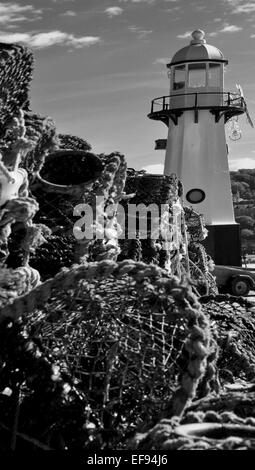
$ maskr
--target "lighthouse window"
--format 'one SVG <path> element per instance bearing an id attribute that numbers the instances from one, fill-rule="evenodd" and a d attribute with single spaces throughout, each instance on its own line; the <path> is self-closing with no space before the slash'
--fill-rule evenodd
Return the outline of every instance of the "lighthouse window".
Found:
<path id="1" fill-rule="evenodd" d="M 196 88 L 205 87 L 206 83 L 206 64 L 200 63 L 197 63 L 193 64 L 189 64 L 188 69 L 188 86 L 192 88 Z"/>
<path id="2" fill-rule="evenodd" d="M 221 71 L 220 64 L 214 63 L 210 63 L 209 66 L 209 77 L 208 75 L 209 81 L 209 86 L 214 87 L 219 87 L 221 82 L 220 71 Z"/>
<path id="3" fill-rule="evenodd" d="M 186 194 L 186 198 L 189 203 L 193 204 L 197 204 L 202 202 L 205 198 L 205 193 L 203 190 L 195 188 L 196 189 L 192 189 Z"/>
<path id="4" fill-rule="evenodd" d="M 179 66 L 176 66 L 174 70 L 174 83 L 173 88 L 174 90 L 178 90 L 184 88 L 185 86 L 186 72 L 184 64 Z"/>

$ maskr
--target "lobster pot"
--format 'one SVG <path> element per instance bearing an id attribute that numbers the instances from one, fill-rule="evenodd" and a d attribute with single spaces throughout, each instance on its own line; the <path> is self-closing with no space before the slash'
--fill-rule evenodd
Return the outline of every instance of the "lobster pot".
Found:
<path id="1" fill-rule="evenodd" d="M 97 157 L 89 152 L 62 150 L 49 156 L 39 176 L 38 181 L 34 188 L 40 207 L 39 214 L 36 222 L 46 224 L 52 231 L 51 236 L 47 238 L 47 242 L 36 251 L 32 265 L 42 273 L 44 279 L 54 276 L 63 266 L 67 267 L 74 263 L 82 263 L 89 259 L 91 261 L 102 259 L 116 259 L 119 252 L 117 240 L 117 230 L 106 230 L 108 222 L 114 222 L 111 216 L 112 208 L 122 195 L 125 182 L 126 166 L 124 156 L 117 153 L 109 155 L 104 163 Z M 111 215 L 105 217 L 107 207 Z"/>
<path id="2" fill-rule="evenodd" d="M 214 332 L 219 345 L 219 354 L 217 366 L 224 377 L 224 372 L 226 369 L 228 378 L 232 378 L 233 384 L 238 379 L 242 378 L 243 380 L 254 382 L 255 374 L 255 357 L 254 334 L 255 329 L 254 308 L 254 304 L 244 298 L 225 295 L 221 295 L 201 297 L 200 301 L 204 312 L 208 315 L 214 324 Z"/>
<path id="3" fill-rule="evenodd" d="M 168 269 L 171 273 L 180 275 L 183 264 L 187 273 L 188 268 L 186 231 L 182 205 L 180 199 L 180 185 L 175 175 L 168 176 L 148 174 L 140 175 L 127 176 L 125 191 L 129 194 L 135 195 L 124 204 L 125 210 L 125 239 L 120 242 L 122 250 L 120 259 L 129 258 L 157 264 L 164 268 Z"/>
<path id="4" fill-rule="evenodd" d="M 66 149 L 64 150 L 58 150 L 50 154 L 46 157 L 45 162 L 35 182 L 32 186 L 32 191 L 34 195 L 39 203 L 40 209 L 36 219 L 37 222 L 47 223 L 47 225 L 55 231 L 59 228 L 63 234 L 63 228 L 67 233 L 73 226 L 73 208 L 78 204 L 83 202 L 86 195 L 103 171 L 103 165 L 98 157 L 92 153 L 83 151 Z"/>
<path id="5" fill-rule="evenodd" d="M 150 423 L 163 414 L 174 415 L 181 415 L 189 400 L 195 395 L 197 386 L 206 369 L 208 347 L 210 343 L 210 332 L 208 322 L 192 292 L 175 277 L 170 277 L 159 267 L 127 260 L 120 263 L 109 261 L 96 262 L 86 265 L 72 268 L 41 285 L 26 296 L 15 301 L 0 312 L 0 319 L 11 318 L 14 322 L 21 314 L 31 341 L 36 341 L 43 356 L 49 361 L 58 365 L 58 372 L 69 378 L 69 383 L 75 384 L 76 390 L 85 395 L 86 403 L 99 426 L 106 427 L 109 434 L 119 429 L 123 431 Z M 29 433 L 30 420 L 35 418 L 21 412 L 26 402 L 26 394 L 22 398 L 20 414 L 23 420 L 18 426 Z M 29 382 L 23 386 L 29 396 Z M 46 439 L 47 431 L 42 437 Z"/>

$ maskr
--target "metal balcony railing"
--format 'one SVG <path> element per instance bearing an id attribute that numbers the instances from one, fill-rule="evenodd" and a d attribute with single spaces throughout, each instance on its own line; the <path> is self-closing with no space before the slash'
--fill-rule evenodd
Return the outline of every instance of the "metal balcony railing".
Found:
<path id="1" fill-rule="evenodd" d="M 245 110 L 246 106 L 244 98 L 238 94 L 234 92 L 196 92 L 192 93 L 188 93 L 174 94 L 166 96 L 163 96 L 153 99 L 151 103 L 151 110 L 150 114 L 165 111 L 170 111 L 175 109 L 179 109 L 182 107 L 176 105 L 176 98 L 183 98 L 183 104 L 182 108 L 189 109 L 195 109 L 208 108 L 206 109 L 220 108 L 224 109 L 231 108 L 239 108 Z M 210 99 L 205 101 L 205 97 L 211 98 L 212 96 L 212 101 L 210 105 Z M 215 98 L 217 94 L 218 99 L 216 104 Z"/>

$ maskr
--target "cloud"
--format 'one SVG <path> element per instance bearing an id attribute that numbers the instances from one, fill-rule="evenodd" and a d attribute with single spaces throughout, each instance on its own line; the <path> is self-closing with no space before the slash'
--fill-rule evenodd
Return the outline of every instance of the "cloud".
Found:
<path id="1" fill-rule="evenodd" d="M 133 33 L 137 33 L 138 35 L 138 39 L 140 39 L 144 38 L 153 32 L 152 30 L 144 30 L 140 27 L 136 26 L 129 26 L 128 29 Z"/>
<path id="2" fill-rule="evenodd" d="M 219 31 L 219 32 L 224 33 L 232 33 L 237 32 L 242 30 L 244 28 L 234 25 L 225 24 L 223 28 L 220 30 Z"/>
<path id="3" fill-rule="evenodd" d="M 30 37 L 30 35 L 26 33 L 0 33 L 0 42 L 10 43 L 14 43 L 23 42 L 27 43 Z"/>
<path id="4" fill-rule="evenodd" d="M 227 24 L 229 23 L 224 23 L 222 29 L 220 29 L 216 31 L 210 32 L 212 33 L 207 34 L 208 37 L 214 37 L 218 35 L 220 33 L 233 33 L 238 32 L 242 30 L 243 30 L 243 28 L 239 26 L 233 25 Z"/>
<path id="5" fill-rule="evenodd" d="M 140 29 L 139 32 L 138 38 L 140 39 L 144 38 L 153 32 L 152 30 L 144 30 Z"/>
<path id="6" fill-rule="evenodd" d="M 246 2 L 248 3 L 240 4 L 238 5 L 234 8 L 233 13 L 237 14 L 244 13 L 250 13 L 255 11 L 255 3 L 253 2 Z"/>
<path id="7" fill-rule="evenodd" d="M 244 158 L 232 160 L 229 161 L 229 164 L 230 170 L 234 171 L 240 169 L 255 168 L 255 158 L 245 157 Z"/>
<path id="8" fill-rule="evenodd" d="M 127 3 L 125 2 L 134 3 L 143 3 L 152 4 L 156 1 L 154 0 L 117 0 L 121 3 Z"/>
<path id="9" fill-rule="evenodd" d="M 246 2 L 243 0 L 223 0 L 225 4 L 227 4 L 231 7 L 233 15 L 234 14 L 239 14 L 246 13 L 250 13 L 255 11 L 255 5 L 254 1 Z"/>
<path id="10" fill-rule="evenodd" d="M 133 3 L 144 3 L 151 4 L 156 2 L 156 0 L 117 0 L 121 3 L 128 3 L 126 2 Z M 165 2 L 169 2 L 174 3 L 178 2 L 180 0 L 164 0 Z"/>
<path id="11" fill-rule="evenodd" d="M 147 171 L 148 173 L 155 174 L 163 174 L 164 169 L 164 165 L 162 164 L 153 164 L 145 166 L 142 169 Z"/>
<path id="12" fill-rule="evenodd" d="M 61 16 L 73 17 L 78 15 L 77 14 L 77 13 L 71 10 L 67 10 L 66 12 L 62 13 L 61 12 Z"/>
<path id="13" fill-rule="evenodd" d="M 113 7 L 109 7 L 105 9 L 105 13 L 110 17 L 108 18 L 113 18 L 113 17 L 121 15 L 123 12 L 124 11 L 123 8 L 116 6 L 111 6 Z"/>
<path id="14" fill-rule="evenodd" d="M 158 64 L 165 65 L 171 61 L 170 58 L 162 57 L 160 58 L 158 58 L 152 63 L 156 65 Z"/>
<path id="15" fill-rule="evenodd" d="M 75 37 L 74 35 L 66 33 L 66 44 L 75 48 L 89 47 L 90 46 L 97 44 L 101 41 L 100 37 L 91 36 Z"/>
<path id="16" fill-rule="evenodd" d="M 180 10 L 180 6 L 175 6 L 174 8 L 174 6 L 170 8 L 166 8 L 164 11 L 168 13 L 173 13 L 179 10 Z"/>
<path id="17" fill-rule="evenodd" d="M 92 36 L 87 36 L 77 37 L 72 34 L 70 34 L 56 30 L 54 31 L 45 32 L 37 33 L 0 33 L 0 42 L 13 43 L 18 42 L 22 42 L 31 47 L 37 49 L 41 49 L 53 46 L 55 45 L 68 46 L 75 48 L 79 48 L 86 47 L 99 43 L 101 38 Z"/>
<path id="18" fill-rule="evenodd" d="M 233 25 L 227 24 L 229 23 L 225 23 L 222 28 L 222 29 L 215 31 L 212 32 L 207 34 L 208 37 L 214 37 L 218 35 L 220 33 L 233 33 L 241 31 L 243 28 L 239 26 Z M 185 39 L 190 38 L 192 33 L 191 31 L 187 31 L 187 32 L 177 35 L 177 38 L 180 39 Z"/>
<path id="19" fill-rule="evenodd" d="M 180 39 L 184 39 L 191 38 L 192 31 L 186 31 L 185 33 L 177 35 L 177 38 Z"/>
<path id="20" fill-rule="evenodd" d="M 35 9 L 31 4 L 25 5 L 21 5 L 17 3 L 0 2 L 0 24 L 15 23 L 17 22 L 28 21 L 32 19 L 38 19 L 38 16 L 41 15 L 42 11 L 41 9 Z"/>
<path id="21" fill-rule="evenodd" d="M 153 5 L 157 3 L 157 0 L 118 0 L 120 4 L 121 3 L 138 4 L 142 4 Z M 171 4 L 175 4 L 180 1 L 178 0 L 163 0 L 169 4 L 171 1 Z M 175 6 L 175 7 L 164 11 L 168 11 L 171 12 L 180 8 L 179 6 Z"/>

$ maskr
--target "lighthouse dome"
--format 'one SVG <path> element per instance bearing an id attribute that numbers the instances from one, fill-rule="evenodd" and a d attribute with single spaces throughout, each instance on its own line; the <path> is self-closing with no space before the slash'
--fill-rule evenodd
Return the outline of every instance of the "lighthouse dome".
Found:
<path id="1" fill-rule="evenodd" d="M 222 52 L 217 48 L 206 43 L 204 31 L 200 30 L 195 30 L 191 35 L 192 39 L 189 45 L 177 51 L 173 57 L 171 62 L 166 66 L 170 67 L 174 65 L 187 62 L 202 61 L 214 61 L 227 63 L 227 61 L 224 57 Z"/>

